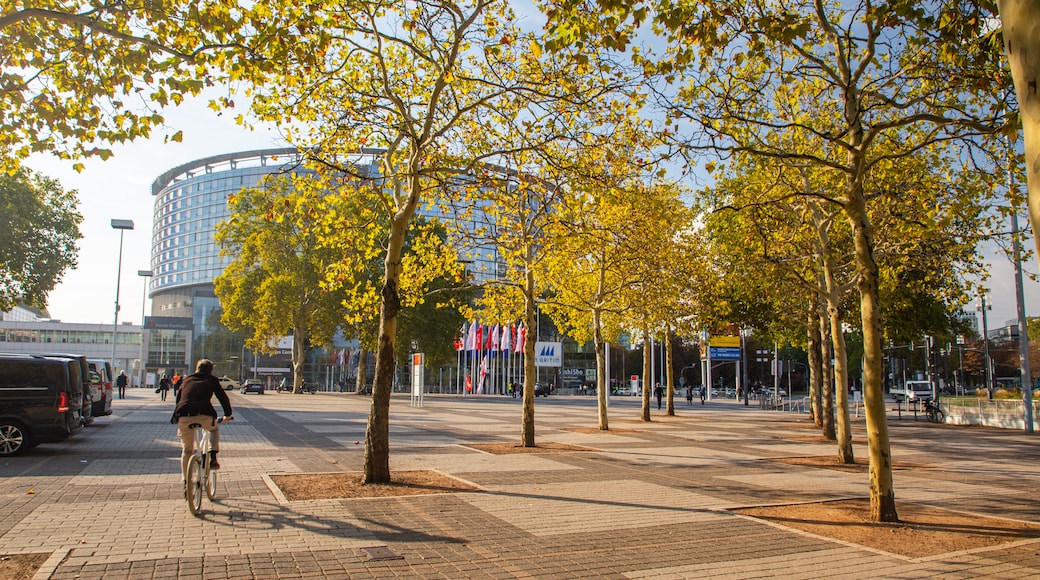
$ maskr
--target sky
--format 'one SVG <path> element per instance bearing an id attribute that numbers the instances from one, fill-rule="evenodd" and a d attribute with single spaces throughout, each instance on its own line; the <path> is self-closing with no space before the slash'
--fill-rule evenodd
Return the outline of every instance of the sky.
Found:
<path id="1" fill-rule="evenodd" d="M 83 219 L 77 267 L 65 273 L 62 281 L 49 296 L 48 309 L 52 318 L 66 322 L 113 324 L 114 318 L 120 234 L 109 225 L 112 218 L 133 220 L 136 229 L 123 232 L 119 321 L 138 324 L 142 322 L 143 279 L 136 272 L 149 269 L 153 200 L 149 187 L 156 177 L 170 168 L 211 155 L 262 148 L 286 146 L 275 130 L 248 131 L 236 125 L 230 115 L 219 116 L 205 106 L 205 100 L 189 100 L 183 106 L 166 112 L 169 133 L 182 128 L 185 137 L 181 143 L 163 143 L 163 132 L 150 139 L 114 147 L 115 156 L 107 161 L 87 160 L 85 169 L 79 174 L 72 169 L 72 163 L 47 156 L 34 156 L 26 164 L 33 169 L 59 180 L 64 188 L 77 190 Z M 990 257 L 990 303 L 989 328 L 996 328 L 1017 317 L 1012 264 L 1003 255 Z M 1030 281 L 1026 277 L 1026 316 L 1040 316 L 1040 284 Z M 1026 262 L 1027 271 L 1037 271 L 1035 257 Z M 1026 240 L 1027 247 L 1032 249 L 1032 240 Z M 976 308 L 974 303 L 968 306 L 969 311 Z"/>
<path id="2" fill-rule="evenodd" d="M 183 128 L 184 141 L 164 143 L 165 131 L 149 139 L 112 147 L 115 155 L 107 161 L 92 159 L 85 161 L 85 169 L 78 173 L 72 169 L 73 162 L 60 160 L 52 156 L 35 155 L 26 164 L 29 168 L 59 180 L 65 190 L 77 190 L 82 219 L 77 268 L 66 272 L 61 282 L 48 297 L 48 310 L 52 318 L 65 322 L 113 324 L 115 312 L 117 270 L 121 270 L 119 321 L 140 324 L 142 320 L 143 277 L 137 275 L 138 270 L 149 270 L 154 198 L 151 194 L 151 183 L 163 172 L 181 164 L 217 154 L 256 149 L 286 146 L 275 131 L 248 131 L 236 125 L 230 115 L 219 116 L 205 106 L 205 100 L 188 100 L 183 106 L 165 112 L 170 134 Z M 128 219 L 134 222 L 134 229 L 123 231 L 122 264 L 119 268 L 120 230 L 112 229 L 111 219 Z"/>

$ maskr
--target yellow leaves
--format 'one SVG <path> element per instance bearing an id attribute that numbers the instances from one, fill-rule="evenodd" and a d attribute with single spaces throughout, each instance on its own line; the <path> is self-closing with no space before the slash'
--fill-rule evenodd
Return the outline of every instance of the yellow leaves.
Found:
<path id="1" fill-rule="evenodd" d="M 529 44 L 529 51 L 532 57 L 536 60 L 540 59 L 542 55 L 542 47 L 538 40 L 532 39 Z"/>

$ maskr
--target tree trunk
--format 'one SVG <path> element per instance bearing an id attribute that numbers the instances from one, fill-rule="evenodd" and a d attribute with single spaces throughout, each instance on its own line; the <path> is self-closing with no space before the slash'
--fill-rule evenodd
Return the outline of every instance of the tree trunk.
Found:
<path id="1" fill-rule="evenodd" d="M 666 327 L 665 341 L 665 346 L 666 360 L 662 362 L 667 373 L 667 410 L 666 414 L 669 416 L 675 416 L 674 401 L 675 386 L 674 381 L 673 364 L 672 341 L 672 330 L 670 326 Z"/>
<path id="2" fill-rule="evenodd" d="M 363 348 L 359 352 L 358 368 L 355 386 L 356 390 L 356 394 L 360 395 L 364 394 L 366 384 L 367 366 L 368 351 Z"/>
<path id="3" fill-rule="evenodd" d="M 644 326 L 643 333 L 643 359 L 641 405 L 641 417 L 642 421 L 647 422 L 651 421 L 650 410 L 650 397 L 652 386 L 652 368 L 651 370 L 652 345 L 648 329 Z"/>
<path id="4" fill-rule="evenodd" d="M 597 382 L 597 393 L 598 425 L 599 429 L 605 431 L 609 430 L 609 426 L 607 408 L 607 389 L 609 385 L 609 381 L 605 378 L 605 352 L 601 329 L 601 314 L 599 309 L 593 309 L 593 316 L 594 344 L 596 356 Z"/>
<path id="5" fill-rule="evenodd" d="M 527 248 L 527 267 L 525 273 L 525 326 L 527 334 L 525 340 L 523 350 L 524 377 L 522 395 L 521 443 L 525 447 L 535 447 L 535 409 L 534 405 L 535 397 L 534 388 L 536 373 L 534 357 L 538 326 L 535 319 L 535 309 L 536 289 L 534 271 L 531 265 L 533 261 L 533 249 Z M 531 329 L 535 329 L 536 333 L 533 340 L 530 335 Z"/>
<path id="6" fill-rule="evenodd" d="M 372 401 L 366 434 L 366 445 L 362 483 L 391 483 L 391 476 L 389 466 L 389 408 L 395 368 L 395 357 L 394 350 L 398 317 L 401 307 L 399 291 L 402 257 L 406 233 L 419 200 L 421 191 L 418 179 L 420 168 L 417 154 L 408 161 L 411 178 L 408 184 L 408 196 L 391 219 L 384 266 L 384 281 L 381 294 L 380 319 L 377 344 L 375 373 L 372 391 Z M 393 173 L 386 168 L 388 175 Z"/>
<path id="7" fill-rule="evenodd" d="M 842 328 L 842 319 L 839 308 L 836 302 L 836 295 L 828 295 L 828 311 L 830 319 L 834 361 L 835 386 L 834 390 L 837 415 L 837 438 L 839 462 L 846 464 L 855 464 L 854 459 L 848 402 L 848 381 L 846 344 Z"/>
<path id="8" fill-rule="evenodd" d="M 891 522 L 898 521 L 892 475 L 892 461 L 882 382 L 882 342 L 881 321 L 878 288 L 878 268 L 873 253 L 873 232 L 866 210 L 866 205 L 861 184 L 850 178 L 848 186 L 849 190 L 845 210 L 853 228 L 859 289 L 861 300 L 861 320 L 864 342 L 863 368 L 864 374 L 864 403 L 868 443 L 871 510 L 871 519 L 876 522 Z"/>
<path id="9" fill-rule="evenodd" d="M 1029 219 L 1034 232 L 1040 231 L 1040 94 L 1037 89 L 1040 82 L 1040 0 L 998 0 L 998 6 L 1003 28 L 1004 47 L 1015 86 L 1022 124 L 1027 178 Z M 1040 259 L 1040 236 L 1034 236 L 1039 261 Z"/>
<path id="10" fill-rule="evenodd" d="M 836 441 L 836 436 L 834 416 L 834 393 L 833 344 L 828 319 L 825 312 L 820 312 L 817 321 L 821 331 L 821 341 L 822 375 L 823 381 L 822 388 L 823 410 L 823 435 L 826 440 Z"/>
<path id="11" fill-rule="evenodd" d="M 816 314 L 815 300 L 808 316 L 808 360 L 810 371 L 810 401 L 811 417 L 817 428 L 822 428 L 822 400 L 821 391 L 823 380 L 822 358 L 820 352 L 821 336 Z"/>
<path id="12" fill-rule="evenodd" d="M 824 293 L 830 325 L 831 343 L 833 351 L 835 405 L 837 413 L 837 438 L 839 462 L 846 464 L 854 464 L 848 397 L 847 350 L 843 332 L 839 290 L 834 279 L 835 264 L 830 245 L 828 227 L 829 221 L 822 218 L 817 206 L 813 205 L 813 209 L 819 244 L 821 272 L 824 284 Z"/>
<path id="13" fill-rule="evenodd" d="M 305 347 L 307 339 L 307 334 L 304 328 L 296 326 L 293 332 L 292 361 L 293 369 L 293 387 L 292 391 L 295 395 L 299 393 L 304 382 L 304 367 L 306 351 Z"/>

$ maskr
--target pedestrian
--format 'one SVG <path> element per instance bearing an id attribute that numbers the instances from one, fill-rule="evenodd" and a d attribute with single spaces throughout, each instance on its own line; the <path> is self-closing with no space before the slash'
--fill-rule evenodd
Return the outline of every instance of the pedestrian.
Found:
<path id="1" fill-rule="evenodd" d="M 746 386 L 745 386 L 743 390 L 744 400 L 744 405 L 747 406 L 749 405 L 749 397 L 750 387 Z"/>
<path id="2" fill-rule="evenodd" d="M 124 399 L 126 395 L 126 391 L 128 379 L 124 371 L 120 371 L 120 373 L 116 381 L 118 389 L 118 399 Z"/>
<path id="3" fill-rule="evenodd" d="M 707 393 L 705 385 L 701 385 L 700 388 L 700 396 L 701 404 L 704 405 L 706 400 Z"/>
<path id="4" fill-rule="evenodd" d="M 657 407 L 660 411 L 662 409 L 663 389 L 660 383 L 657 383 L 654 389 L 654 395 L 656 398 L 657 403 Z"/>
<path id="5" fill-rule="evenodd" d="M 179 373 L 175 371 L 175 373 L 171 379 L 171 383 L 175 398 L 178 394 L 181 385 L 182 377 Z"/>
<path id="6" fill-rule="evenodd" d="M 167 375 L 163 375 L 160 381 L 159 386 L 157 390 L 161 395 L 161 400 L 166 401 L 168 392 L 171 387 L 171 382 Z"/>
<path id="7" fill-rule="evenodd" d="M 688 404 L 688 406 L 692 406 L 693 402 L 693 392 L 692 383 L 691 385 L 687 385 L 686 390 L 686 397 Z"/>

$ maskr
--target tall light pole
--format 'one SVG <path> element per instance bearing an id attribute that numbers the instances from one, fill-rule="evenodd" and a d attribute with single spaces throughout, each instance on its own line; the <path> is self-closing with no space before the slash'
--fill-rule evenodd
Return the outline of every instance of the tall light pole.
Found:
<path id="1" fill-rule="evenodd" d="M 992 366 L 989 352 L 988 325 L 987 313 L 988 307 L 986 300 L 985 292 L 980 295 L 980 308 L 982 315 L 983 331 L 985 366 L 986 384 L 988 399 L 993 399 Z"/>
<path id="2" fill-rule="evenodd" d="M 113 373 L 116 369 L 116 349 L 118 325 L 118 318 L 120 307 L 119 300 L 120 290 L 121 268 L 122 253 L 124 232 L 127 230 L 134 230 L 134 224 L 132 220 L 116 219 L 111 219 L 111 227 L 120 231 L 120 238 L 117 271 L 115 303 L 112 348 L 112 361 Z"/>
<path id="3" fill-rule="evenodd" d="M 1024 405 L 1024 433 L 1033 433 L 1033 420 L 1032 385 L 1029 355 L 1029 341 L 1027 331 L 1027 322 L 1024 301 L 1023 277 L 1021 262 L 1021 250 L 1019 238 L 1018 209 L 1014 195 L 1015 191 L 1013 167 L 1015 156 L 1009 154 L 1009 199 L 1011 203 L 1011 210 L 1010 214 L 1016 295 L 1016 303 L 1019 338 L 1019 353 L 1022 393 Z M 1009 152 L 1012 145 L 1009 138 Z"/>
<path id="4" fill-rule="evenodd" d="M 137 275 L 143 278 L 141 322 L 141 372 L 139 385 L 144 388 L 147 371 L 147 355 L 148 351 L 145 339 L 146 328 L 145 327 L 145 309 L 147 293 L 147 285 L 149 280 L 153 275 L 153 270 L 138 270 Z"/>

